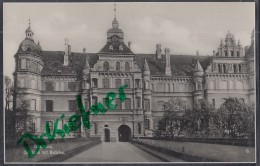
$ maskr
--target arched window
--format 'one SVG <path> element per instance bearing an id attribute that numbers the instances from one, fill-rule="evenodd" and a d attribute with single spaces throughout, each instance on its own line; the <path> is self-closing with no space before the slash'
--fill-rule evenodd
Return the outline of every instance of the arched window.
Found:
<path id="1" fill-rule="evenodd" d="M 118 62 L 116 62 L 116 71 L 120 71 L 120 63 Z"/>
<path id="2" fill-rule="evenodd" d="M 109 69 L 109 64 L 106 60 L 103 64 L 103 69 L 104 71 L 108 71 Z"/>
<path id="3" fill-rule="evenodd" d="M 130 66 L 128 62 L 125 62 L 125 71 L 130 71 Z"/>

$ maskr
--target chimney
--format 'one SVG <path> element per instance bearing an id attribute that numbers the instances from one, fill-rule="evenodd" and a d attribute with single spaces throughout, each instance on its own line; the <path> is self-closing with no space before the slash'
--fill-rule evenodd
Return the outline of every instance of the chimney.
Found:
<path id="1" fill-rule="evenodd" d="M 170 76 L 172 75 L 171 71 L 170 56 L 170 49 L 169 48 L 165 48 L 165 54 L 166 64 L 165 75 Z"/>
<path id="2" fill-rule="evenodd" d="M 161 44 L 156 44 L 156 57 L 157 59 L 161 59 Z"/>
<path id="3" fill-rule="evenodd" d="M 128 41 L 128 47 L 131 51 L 131 41 Z"/>
<path id="4" fill-rule="evenodd" d="M 83 48 L 83 53 L 86 54 L 86 48 Z"/>
<path id="5" fill-rule="evenodd" d="M 70 51 L 69 39 L 65 38 L 65 49 L 64 60 L 64 64 L 62 65 L 67 66 L 69 62 L 68 58 Z"/>

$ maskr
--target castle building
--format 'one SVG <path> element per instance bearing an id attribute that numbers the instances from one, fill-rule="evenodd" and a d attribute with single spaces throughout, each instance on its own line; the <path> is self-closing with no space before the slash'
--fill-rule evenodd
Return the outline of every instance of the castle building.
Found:
<path id="1" fill-rule="evenodd" d="M 243 48 L 238 39 L 238 43 L 229 31 L 225 37 L 225 41 L 221 40 L 220 44 L 216 51 L 213 51 L 213 55 L 206 57 L 200 56 L 197 50 L 197 56 L 179 55 L 172 54 L 169 48 L 162 49 L 161 44 L 156 44 L 155 54 L 135 54 L 131 49 L 131 43 L 125 44 L 124 37 L 124 32 L 119 28 L 119 24 L 115 16 L 112 22 L 112 28 L 107 31 L 107 40 L 103 48 L 97 53 L 87 53 L 85 48 L 82 53 L 71 52 L 71 46 L 67 38 L 65 41 L 65 51 L 43 51 L 39 42 L 36 44 L 33 38 L 34 34 L 30 26 L 25 31 L 26 37 L 21 43 L 15 56 L 15 70 L 14 74 L 15 86 L 19 89 L 18 93 L 24 95 L 30 106 L 30 111 L 33 116 L 32 126 L 35 133 L 45 133 L 45 123 L 50 122 L 52 127 L 56 118 L 60 118 L 61 114 L 65 114 L 65 118 L 59 123 L 59 129 L 78 108 L 74 97 L 80 92 L 87 111 L 91 106 L 99 102 L 103 103 L 107 93 L 112 92 L 118 93 L 118 89 L 122 84 L 129 85 L 124 89 L 126 96 L 126 100 L 121 102 L 117 94 L 115 102 L 117 106 L 115 110 L 110 110 L 105 113 L 90 117 L 92 127 L 90 131 L 84 130 L 82 126 L 78 132 L 71 133 L 69 136 L 73 137 L 79 134 L 83 135 L 89 132 L 93 136 L 101 136 L 103 141 L 128 141 L 131 136 L 152 136 L 152 130 L 156 128 L 158 120 L 162 117 L 164 113 L 162 109 L 163 103 L 172 98 L 180 98 L 184 101 L 186 108 L 191 108 L 203 100 L 206 100 L 218 109 L 227 97 L 237 97 L 249 105 L 254 105 L 255 101 L 254 41 L 253 31 L 252 35 L 252 40 L 250 46 Z"/>

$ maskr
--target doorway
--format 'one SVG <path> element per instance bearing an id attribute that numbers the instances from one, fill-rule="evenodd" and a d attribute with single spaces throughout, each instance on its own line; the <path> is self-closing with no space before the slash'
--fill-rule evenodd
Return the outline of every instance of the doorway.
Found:
<path id="1" fill-rule="evenodd" d="M 110 130 L 107 128 L 105 128 L 104 131 L 105 136 L 104 137 L 104 141 L 106 142 L 110 142 Z"/>
<path id="2" fill-rule="evenodd" d="M 125 125 L 121 125 L 118 129 L 118 134 L 119 142 L 129 142 L 130 140 L 131 134 L 131 130 L 129 126 Z"/>

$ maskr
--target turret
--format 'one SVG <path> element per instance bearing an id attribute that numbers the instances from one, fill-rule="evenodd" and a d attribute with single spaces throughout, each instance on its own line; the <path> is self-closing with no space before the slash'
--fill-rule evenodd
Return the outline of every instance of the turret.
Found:
<path id="1" fill-rule="evenodd" d="M 145 61 L 144 68 L 143 72 L 144 70 L 144 75 L 146 76 L 150 76 L 150 71 L 146 58 Z"/>
<path id="2" fill-rule="evenodd" d="M 16 91 L 17 89 L 17 93 L 14 97 L 14 109 L 18 107 L 19 107 L 20 102 L 18 98 L 16 100 L 16 97 L 18 94 L 23 96 L 26 101 L 28 101 L 30 111 L 40 111 L 41 100 L 40 99 L 39 100 L 42 89 L 42 81 L 41 72 L 43 68 L 44 64 L 42 53 L 42 49 L 39 41 L 37 45 L 33 40 L 34 34 L 32 30 L 31 25 L 30 19 L 29 21 L 29 25 L 27 29 L 25 31 L 25 39 L 21 42 L 17 52 L 14 57 L 15 57 L 15 70 L 13 74 L 14 76 L 14 84 Z M 38 132 L 39 128 L 35 131 Z M 32 120 L 35 122 L 35 119 Z"/>
<path id="3" fill-rule="evenodd" d="M 195 67 L 194 74 L 193 72 L 194 77 L 202 77 L 204 75 L 204 71 L 200 63 L 199 58 L 199 53 L 200 52 L 196 51 L 197 57 L 197 59 Z"/>
<path id="4" fill-rule="evenodd" d="M 204 99 L 203 84 L 204 71 L 200 63 L 199 58 L 199 51 L 196 51 L 197 57 L 197 59 L 193 75 L 194 91 L 193 95 L 194 103 L 195 105 L 199 105 L 200 101 Z"/>
<path id="5" fill-rule="evenodd" d="M 171 69 L 170 58 L 170 49 L 169 48 L 165 48 L 165 56 L 166 62 L 165 75 L 170 76 L 172 75 Z"/>

